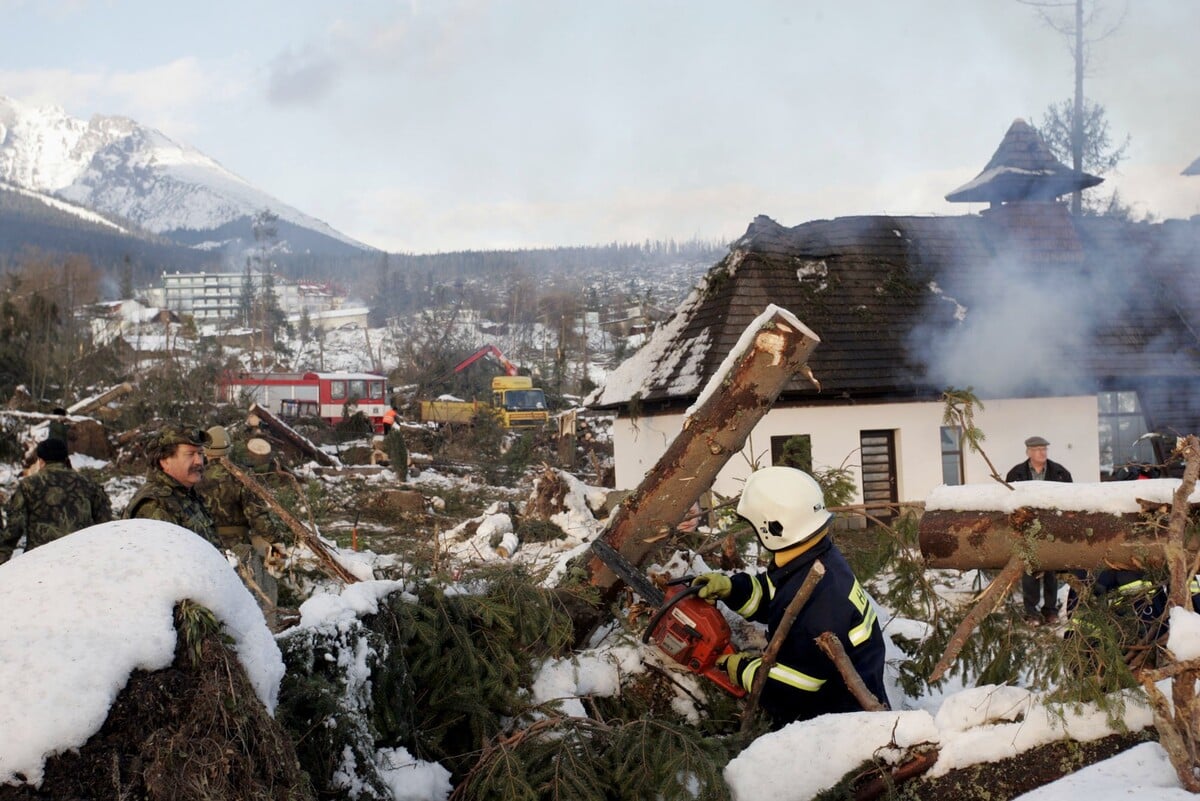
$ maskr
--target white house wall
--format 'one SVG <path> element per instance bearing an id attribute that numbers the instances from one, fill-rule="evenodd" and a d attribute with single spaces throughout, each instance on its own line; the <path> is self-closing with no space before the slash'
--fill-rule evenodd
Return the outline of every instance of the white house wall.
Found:
<path id="1" fill-rule="evenodd" d="M 774 407 L 758 424 L 741 452 L 731 457 L 713 484 L 713 490 L 726 498 L 737 494 L 753 465 L 770 466 L 771 436 L 810 435 L 813 459 L 817 469 L 847 465 L 860 481 L 859 498 L 861 502 L 860 433 L 865 430 L 894 430 L 898 497 L 902 501 L 923 501 L 932 489 L 942 483 L 940 430 L 945 408 L 940 402 L 820 407 Z M 1098 411 L 1095 395 L 1057 398 L 986 400 L 982 411 L 976 410 L 975 424 L 987 437 L 980 445 L 1002 476 L 1025 457 L 1024 439 L 1035 434 L 1050 440 L 1049 457 L 1071 471 L 1076 481 L 1099 481 Z M 682 429 L 682 413 L 632 419 L 622 414 L 613 425 L 616 488 L 634 489 Z M 991 482 L 990 471 L 983 457 L 966 449 L 964 469 L 966 483 Z"/>

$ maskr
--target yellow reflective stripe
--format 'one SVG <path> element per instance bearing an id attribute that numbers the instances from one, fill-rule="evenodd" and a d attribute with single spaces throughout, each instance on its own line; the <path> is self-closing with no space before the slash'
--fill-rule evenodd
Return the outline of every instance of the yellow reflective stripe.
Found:
<path id="1" fill-rule="evenodd" d="M 762 591 L 760 583 L 756 577 L 750 577 L 752 588 L 751 595 L 745 603 L 740 608 L 736 610 L 739 615 L 748 618 L 754 615 L 760 605 L 762 598 Z"/>
<path id="2" fill-rule="evenodd" d="M 768 675 L 769 679 L 777 681 L 802 691 L 813 692 L 819 691 L 826 680 L 813 677 L 787 666 L 776 664 L 770 670 Z M 758 658 L 751 661 L 741 672 L 739 680 L 747 690 L 752 688 L 757 670 L 761 665 L 762 659 Z"/>
<path id="3" fill-rule="evenodd" d="M 1193 576 L 1189 584 L 1189 592 L 1192 594 L 1200 594 L 1200 576 Z"/>
<path id="4" fill-rule="evenodd" d="M 863 617 L 862 622 L 849 631 L 848 638 L 853 645 L 857 646 L 867 641 L 871 636 L 873 625 L 877 617 L 875 610 L 871 605 L 868 597 L 856 579 L 848 598 Z"/>
<path id="5" fill-rule="evenodd" d="M 1123 595 L 1129 595 L 1136 594 L 1153 586 L 1151 582 L 1147 580 L 1135 580 L 1119 586 L 1117 591 Z"/>
<path id="6" fill-rule="evenodd" d="M 786 666 L 778 665 L 773 666 L 768 674 L 769 678 L 803 691 L 814 692 L 820 690 L 824 683 L 825 679 L 818 679 Z"/>

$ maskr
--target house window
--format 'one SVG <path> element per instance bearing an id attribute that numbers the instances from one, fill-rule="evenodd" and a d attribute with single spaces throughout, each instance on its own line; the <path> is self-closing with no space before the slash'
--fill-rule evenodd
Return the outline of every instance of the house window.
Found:
<path id="1" fill-rule="evenodd" d="M 1109 391 L 1097 393 L 1098 413 L 1099 445 L 1102 463 L 1119 467 L 1131 462 L 1146 463 L 1158 462 L 1153 447 L 1149 439 L 1137 441 L 1148 429 L 1136 391 Z"/>
<path id="2" fill-rule="evenodd" d="M 802 470 L 811 474 L 813 468 L 812 463 L 811 438 L 806 433 L 797 435 L 777 436 L 771 437 L 771 464 L 777 466 L 789 466 Z"/>
<path id="3" fill-rule="evenodd" d="M 962 448 L 962 429 L 957 426 L 942 426 L 940 430 L 942 475 L 943 484 L 955 486 L 964 484 L 964 470 Z"/>

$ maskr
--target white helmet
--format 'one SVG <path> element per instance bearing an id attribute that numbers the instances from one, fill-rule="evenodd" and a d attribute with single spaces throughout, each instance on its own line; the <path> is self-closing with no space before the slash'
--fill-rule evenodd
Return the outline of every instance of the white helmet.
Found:
<path id="1" fill-rule="evenodd" d="M 826 510 L 823 492 L 817 481 L 805 472 L 790 467 L 774 466 L 755 471 L 747 478 L 736 512 L 752 524 L 760 542 L 766 550 L 774 552 L 790 548 L 815 536 L 824 530 L 832 519 L 832 514 Z"/>

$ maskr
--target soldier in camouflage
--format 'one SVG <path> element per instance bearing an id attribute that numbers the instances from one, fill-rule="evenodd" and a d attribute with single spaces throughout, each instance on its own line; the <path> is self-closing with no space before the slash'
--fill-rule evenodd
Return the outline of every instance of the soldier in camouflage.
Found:
<path id="1" fill-rule="evenodd" d="M 260 605 L 269 624 L 273 624 L 278 597 L 277 579 L 266 569 L 266 559 L 282 559 L 282 549 L 277 543 L 279 530 L 275 518 L 264 503 L 228 470 L 220 458 L 228 456 L 231 442 L 226 428 L 214 425 L 206 432 L 210 440 L 204 451 L 210 461 L 204 469 L 203 478 L 196 487 L 216 525 L 216 531 L 223 548 L 233 552 L 240 562 L 239 574 Z"/>
<path id="2" fill-rule="evenodd" d="M 151 465 L 146 481 L 126 507 L 123 517 L 153 519 L 174 523 L 195 532 L 217 547 L 222 548 L 214 523 L 195 487 L 202 477 L 204 462 L 203 448 L 209 439 L 206 431 L 179 427 L 169 427 L 160 432 L 146 450 Z"/>
<path id="3" fill-rule="evenodd" d="M 69 462 L 67 442 L 56 438 L 48 438 L 37 445 L 37 471 L 21 480 L 5 506 L 7 524 L 0 531 L 0 564 L 8 561 L 22 536 L 26 537 L 25 550 L 29 550 L 89 526 L 112 520 L 111 502 L 103 487 L 89 478 L 73 470 Z"/>

